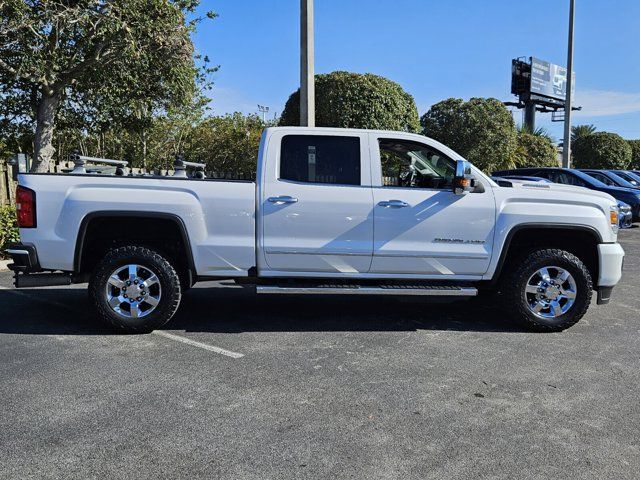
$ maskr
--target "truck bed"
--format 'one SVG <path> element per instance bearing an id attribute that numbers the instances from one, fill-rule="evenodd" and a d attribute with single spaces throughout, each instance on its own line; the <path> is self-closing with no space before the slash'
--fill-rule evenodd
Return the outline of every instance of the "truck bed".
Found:
<path id="1" fill-rule="evenodd" d="M 42 268 L 67 271 L 73 271 L 75 252 L 83 227 L 90 216 L 107 215 L 147 214 L 151 216 L 161 214 L 175 218 L 182 223 L 187 234 L 198 276 L 243 277 L 256 264 L 255 245 L 255 224 L 256 186 L 254 182 L 246 181 L 208 179 L 202 180 L 155 176 L 113 176 L 97 174 L 20 174 L 18 183 L 37 192 L 36 200 L 38 207 L 37 229 L 22 229 L 22 243 L 28 243 L 37 239 Z"/>

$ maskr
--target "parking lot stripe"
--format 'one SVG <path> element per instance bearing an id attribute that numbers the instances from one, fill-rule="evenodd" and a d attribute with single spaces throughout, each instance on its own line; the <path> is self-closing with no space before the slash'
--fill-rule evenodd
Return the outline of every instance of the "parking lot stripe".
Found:
<path id="1" fill-rule="evenodd" d="M 179 342 L 236 359 L 244 357 L 244 354 L 234 352 L 218 347 L 199 342 L 177 335 L 162 331 L 152 331 L 153 334 L 175 341 Z M 0 286 L 0 290 L 13 295 L 19 296 L 61 308 L 76 314 L 82 313 L 64 304 L 47 299 L 43 299 L 8 287 Z"/>
<path id="2" fill-rule="evenodd" d="M 244 355 L 240 353 L 234 352 L 227 350 L 214 346 L 199 342 L 177 335 L 173 334 L 163 331 L 154 331 L 153 334 L 172 340 L 187 344 L 196 347 L 209 351 L 230 357 L 236 359 L 242 358 Z"/>

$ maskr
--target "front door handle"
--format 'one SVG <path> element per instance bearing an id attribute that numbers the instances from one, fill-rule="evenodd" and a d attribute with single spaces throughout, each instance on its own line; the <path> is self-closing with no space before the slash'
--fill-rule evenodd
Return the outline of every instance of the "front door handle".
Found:
<path id="1" fill-rule="evenodd" d="M 297 203 L 298 199 L 294 197 L 288 196 L 279 196 L 275 197 L 271 197 L 267 199 L 270 203 L 281 204 L 290 204 Z"/>
<path id="2" fill-rule="evenodd" d="M 379 206 L 387 208 L 403 208 L 411 206 L 407 203 L 403 201 L 399 200 L 389 200 L 387 201 L 382 201 L 378 203 Z"/>

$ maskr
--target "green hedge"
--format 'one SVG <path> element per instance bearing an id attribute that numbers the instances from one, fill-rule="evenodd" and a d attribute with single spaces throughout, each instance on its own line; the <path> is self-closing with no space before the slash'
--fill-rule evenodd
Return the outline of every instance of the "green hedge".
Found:
<path id="1" fill-rule="evenodd" d="M 629 140 L 628 142 L 631 147 L 632 151 L 632 160 L 629 168 L 636 169 L 640 169 L 640 140 Z"/>
<path id="2" fill-rule="evenodd" d="M 573 163 L 576 168 L 611 169 L 626 169 L 632 161 L 632 150 L 630 144 L 617 134 L 606 132 L 597 132 L 577 139 L 572 148 Z"/>
<path id="3" fill-rule="evenodd" d="M 10 245 L 19 241 L 19 234 L 17 226 L 15 208 L 14 206 L 0 206 L 0 258 L 4 255 L 4 251 Z"/>
<path id="4" fill-rule="evenodd" d="M 516 165 L 518 168 L 533 167 L 559 167 L 557 150 L 551 141 L 546 137 L 524 132 L 518 132 L 518 147 L 516 153 Z"/>
<path id="5" fill-rule="evenodd" d="M 319 127 L 378 129 L 418 132 L 420 128 L 418 113 L 414 98 L 398 84 L 386 78 L 371 74 L 361 74 L 342 71 L 337 71 L 329 74 L 319 74 L 315 76 L 316 124 Z M 300 126 L 300 90 L 291 95 L 286 104 L 280 120 L 282 126 Z"/>
<path id="6" fill-rule="evenodd" d="M 514 168 L 516 164 L 516 156 L 518 147 L 516 126 L 511 114 L 501 101 L 494 98 L 471 98 L 468 102 L 461 99 L 451 98 L 435 104 L 420 118 L 424 135 L 439 141 L 452 149 L 470 161 L 477 167 L 488 173 L 498 170 Z"/>

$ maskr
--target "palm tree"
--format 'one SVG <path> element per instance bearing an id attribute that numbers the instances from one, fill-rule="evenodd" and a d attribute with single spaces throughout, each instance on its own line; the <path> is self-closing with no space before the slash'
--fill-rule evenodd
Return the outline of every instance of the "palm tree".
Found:
<path id="1" fill-rule="evenodd" d="M 571 139 L 572 143 L 578 139 L 592 134 L 596 131 L 596 127 L 593 125 L 577 125 L 572 127 Z"/>
<path id="2" fill-rule="evenodd" d="M 532 131 L 528 126 L 522 125 L 518 127 L 518 133 L 527 133 L 535 136 L 542 137 L 548 139 L 551 143 L 555 143 L 555 138 L 543 127 L 539 127 Z"/>

